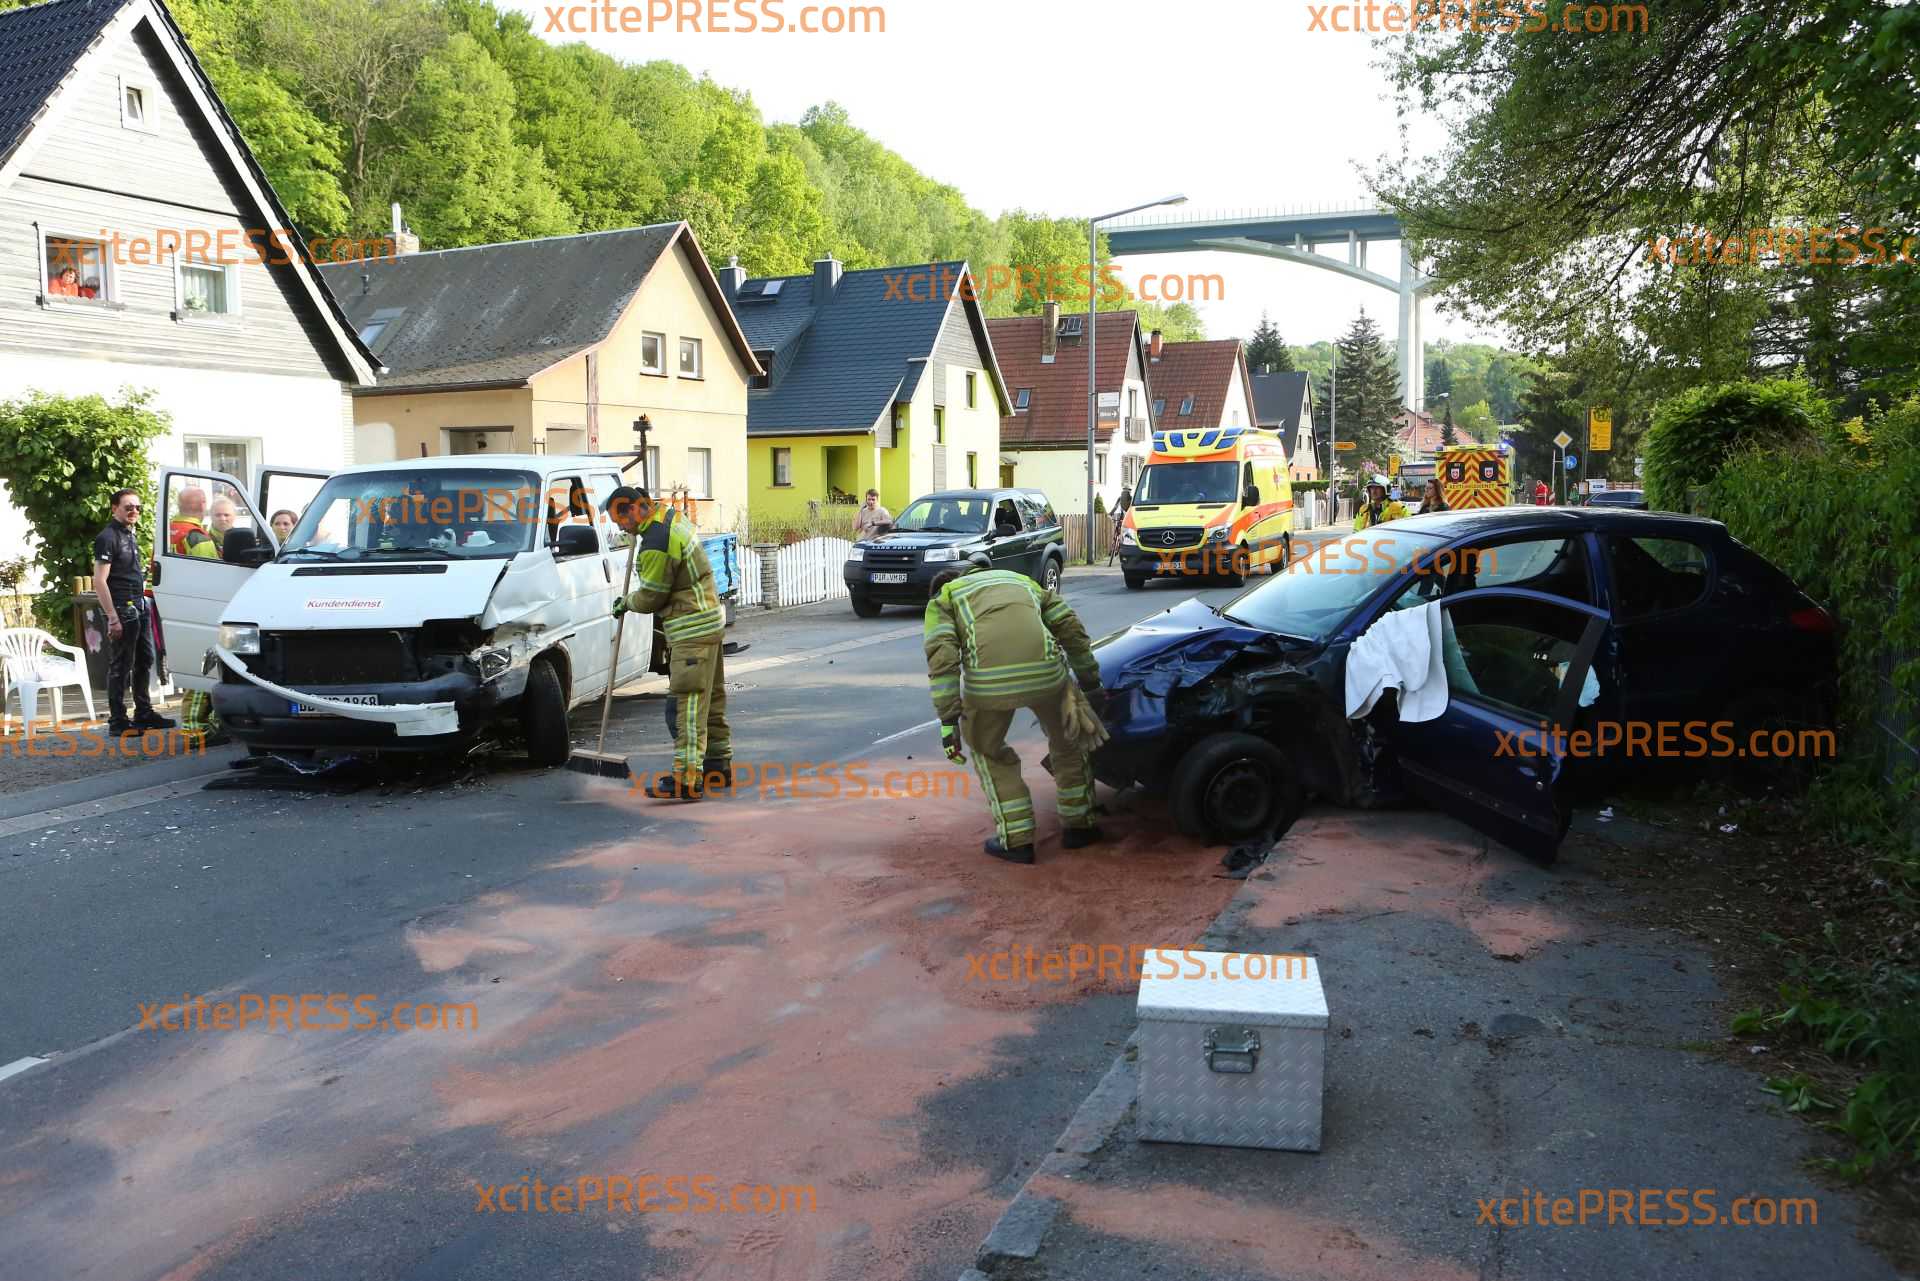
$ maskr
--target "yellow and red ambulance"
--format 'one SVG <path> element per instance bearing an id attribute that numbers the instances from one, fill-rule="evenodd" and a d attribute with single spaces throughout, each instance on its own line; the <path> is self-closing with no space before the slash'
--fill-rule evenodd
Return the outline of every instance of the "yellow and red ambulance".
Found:
<path id="1" fill-rule="evenodd" d="M 1137 589 L 1158 575 L 1219 577 L 1234 583 L 1259 565 L 1285 566 L 1290 555 L 1294 510 L 1287 450 L 1279 435 L 1245 426 L 1156 430 L 1149 459 L 1135 487 L 1132 504 L 1122 523 L 1121 562 L 1127 588 Z"/>
<path id="2" fill-rule="evenodd" d="M 1504 446 L 1459 445 L 1443 447 L 1436 457 L 1436 473 L 1440 481 L 1443 498 L 1450 510 L 1507 506 L 1513 504 L 1510 450 Z"/>

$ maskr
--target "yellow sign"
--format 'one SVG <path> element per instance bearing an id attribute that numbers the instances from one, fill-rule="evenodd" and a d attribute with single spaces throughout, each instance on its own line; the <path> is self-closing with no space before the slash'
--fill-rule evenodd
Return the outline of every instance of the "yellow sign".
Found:
<path id="1" fill-rule="evenodd" d="M 1336 441 L 1333 446 L 1336 451 L 1349 451 L 1357 448 L 1356 442 L 1350 441 Z"/>
<path id="2" fill-rule="evenodd" d="M 1400 468 L 1401 458 L 1396 455 L 1389 458 L 1389 462 L 1388 475 L 1397 477 L 1400 472 Z"/>
<path id="3" fill-rule="evenodd" d="M 1589 433 L 1588 448 L 1590 452 L 1610 451 L 1611 441 L 1611 407 L 1589 407 Z"/>

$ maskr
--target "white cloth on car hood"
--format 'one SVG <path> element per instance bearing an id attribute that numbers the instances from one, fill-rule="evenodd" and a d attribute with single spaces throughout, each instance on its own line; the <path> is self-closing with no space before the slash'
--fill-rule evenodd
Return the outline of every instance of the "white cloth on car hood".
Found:
<path id="1" fill-rule="evenodd" d="M 1449 697 L 1443 645 L 1443 617 L 1439 601 L 1415 608 L 1387 612 L 1354 641 L 1348 653 L 1345 674 L 1346 714 L 1350 720 L 1366 716 L 1388 687 L 1398 689 L 1398 718 L 1406 723 L 1433 720 L 1445 710 Z"/>

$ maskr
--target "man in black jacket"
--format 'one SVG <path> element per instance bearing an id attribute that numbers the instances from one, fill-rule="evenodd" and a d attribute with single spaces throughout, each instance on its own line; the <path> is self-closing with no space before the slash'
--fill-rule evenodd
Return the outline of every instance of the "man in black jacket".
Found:
<path id="1" fill-rule="evenodd" d="M 109 732 L 115 736 L 132 730 L 172 729 L 175 722 L 158 715 L 152 707 L 148 687 L 155 657 L 152 625 L 145 596 L 144 568 L 135 531 L 142 503 L 136 490 L 122 489 L 113 494 L 111 518 L 94 541 L 93 588 L 108 620 L 108 688 Z M 129 722 L 125 710 L 125 696 L 130 682 L 136 716 Z"/>

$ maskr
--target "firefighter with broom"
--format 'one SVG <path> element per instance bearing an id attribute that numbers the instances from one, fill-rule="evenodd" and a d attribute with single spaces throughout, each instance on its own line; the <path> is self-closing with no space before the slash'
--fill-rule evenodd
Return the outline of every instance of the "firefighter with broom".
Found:
<path id="1" fill-rule="evenodd" d="M 1065 848 L 1077 849 L 1104 839 L 1093 818 L 1093 779 L 1089 756 L 1108 737 L 1087 695 L 1100 693 L 1099 669 L 1083 625 L 1061 596 L 1020 573 L 991 569 L 983 556 L 936 576 L 925 615 L 923 639 L 943 748 L 950 761 L 965 762 L 962 744 L 973 753 L 974 768 L 987 795 L 997 833 L 983 844 L 988 855 L 1018 864 L 1034 863 L 1035 820 L 1032 798 L 1006 737 L 1018 709 L 1031 709 L 1047 736 Z"/>
<path id="2" fill-rule="evenodd" d="M 701 800 L 708 784 L 725 789 L 732 783 L 732 755 L 724 686 L 724 608 L 701 541 L 689 520 L 665 503 L 651 499 L 646 488 L 621 486 L 608 497 L 604 508 L 616 524 L 639 540 L 631 591 L 613 606 L 616 618 L 630 610 L 655 614 L 669 651 L 669 695 L 675 702 L 675 747 L 672 771 L 651 778 L 644 790 L 653 799 Z"/>

